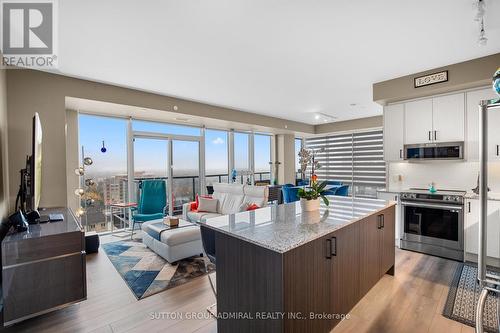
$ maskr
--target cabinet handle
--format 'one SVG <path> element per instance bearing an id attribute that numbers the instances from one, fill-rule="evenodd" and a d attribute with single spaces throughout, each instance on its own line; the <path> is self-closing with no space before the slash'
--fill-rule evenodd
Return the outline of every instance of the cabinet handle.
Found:
<path id="1" fill-rule="evenodd" d="M 403 150 L 401 149 L 400 148 L 399 155 L 400 159 L 402 159 L 402 154 Z M 498 146 L 497 145 L 497 147 L 498 147 Z"/>
<path id="2" fill-rule="evenodd" d="M 431 141 L 431 131 L 428 131 L 428 140 Z"/>
<path id="3" fill-rule="evenodd" d="M 471 213 L 471 202 L 468 202 L 468 213 Z"/>
<path id="4" fill-rule="evenodd" d="M 500 145 L 496 145 L 496 155 L 499 156 L 500 154 Z"/>
<path id="5" fill-rule="evenodd" d="M 383 213 L 381 216 L 381 228 L 384 228 L 385 226 L 385 216 Z"/>
<path id="6" fill-rule="evenodd" d="M 434 140 L 437 140 L 437 130 L 435 130 L 434 133 Z"/>
<path id="7" fill-rule="evenodd" d="M 331 239 L 326 239 L 326 257 L 327 259 L 331 259 L 332 255 L 331 257 L 332 249 L 332 243 Z"/>
<path id="8" fill-rule="evenodd" d="M 337 246 L 336 237 L 332 237 L 330 243 L 332 248 L 331 255 L 336 256 L 337 256 Z"/>
<path id="9" fill-rule="evenodd" d="M 377 215 L 377 229 L 381 229 L 381 215 Z"/>

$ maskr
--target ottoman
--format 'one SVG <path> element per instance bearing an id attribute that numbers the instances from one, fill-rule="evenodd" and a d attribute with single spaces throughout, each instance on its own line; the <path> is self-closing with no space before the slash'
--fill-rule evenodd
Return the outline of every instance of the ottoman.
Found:
<path id="1" fill-rule="evenodd" d="M 143 231 L 143 244 L 162 257 L 170 263 L 172 263 L 182 259 L 203 254 L 203 250 L 200 230 L 197 225 L 187 226 L 162 231 L 159 237 L 160 239 L 154 237 L 148 232 L 151 224 L 157 224 L 160 220 L 154 220 L 152 221 L 144 222 L 141 227 Z"/>

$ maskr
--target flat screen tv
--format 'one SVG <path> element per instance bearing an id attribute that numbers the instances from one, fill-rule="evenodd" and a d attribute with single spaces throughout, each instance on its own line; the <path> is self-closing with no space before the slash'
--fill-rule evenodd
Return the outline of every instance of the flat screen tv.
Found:
<path id="1" fill-rule="evenodd" d="M 39 114 L 35 113 L 32 124 L 32 150 L 31 161 L 30 188 L 31 196 L 29 201 L 30 209 L 35 211 L 39 208 L 41 192 L 42 174 L 42 129 Z"/>

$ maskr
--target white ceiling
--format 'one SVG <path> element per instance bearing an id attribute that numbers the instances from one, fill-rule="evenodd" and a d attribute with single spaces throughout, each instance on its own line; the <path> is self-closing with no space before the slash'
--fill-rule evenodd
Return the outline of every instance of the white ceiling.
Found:
<path id="1" fill-rule="evenodd" d="M 350 1 L 314 0 L 245 1 L 237 0 L 145 0 L 64 0 L 59 2 L 59 71 L 64 74 L 257 113 L 313 124 L 324 122 L 313 114 L 319 112 L 344 120 L 381 114 L 381 107 L 372 102 L 372 83 L 495 53 L 500 52 L 500 1 L 488 0 L 485 26 L 488 43 L 484 48 L 477 44 L 478 26 L 474 19 L 473 0 L 390 0 L 380 1 L 366 0 Z"/>

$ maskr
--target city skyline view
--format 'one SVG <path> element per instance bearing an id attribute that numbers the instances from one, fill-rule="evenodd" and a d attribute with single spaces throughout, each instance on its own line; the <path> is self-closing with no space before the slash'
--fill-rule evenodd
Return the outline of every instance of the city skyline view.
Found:
<path id="1" fill-rule="evenodd" d="M 120 174 L 127 174 L 127 155 L 126 140 L 127 120 L 123 119 L 81 114 L 79 118 L 79 139 L 80 147 L 84 147 L 85 155 L 91 157 L 94 162 L 93 166 L 88 168 L 88 173 L 96 177 L 102 177 Z M 135 138 L 134 147 L 134 171 L 151 173 L 156 176 L 166 176 L 167 156 L 167 140 Z M 228 174 L 228 131 L 206 129 L 205 134 L 205 167 L 207 175 Z M 173 146 L 174 159 L 173 164 L 174 176 L 198 175 L 198 142 L 174 141 Z M 143 132 L 164 133 L 180 135 L 200 136 L 200 128 L 172 124 L 158 123 L 134 120 L 132 129 Z M 255 155 L 254 153 L 255 172 L 269 172 L 270 150 L 270 136 L 261 134 L 255 134 L 254 139 Z M 235 132 L 234 148 L 235 154 L 235 170 L 248 170 L 248 134 Z M 102 153 L 103 141 L 106 152 Z"/>

